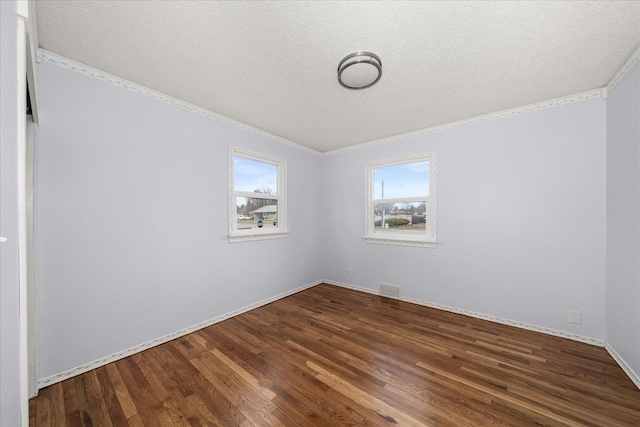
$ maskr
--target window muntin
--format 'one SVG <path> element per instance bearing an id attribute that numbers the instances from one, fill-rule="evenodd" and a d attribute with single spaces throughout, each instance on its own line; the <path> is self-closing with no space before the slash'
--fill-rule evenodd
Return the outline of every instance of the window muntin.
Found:
<path id="1" fill-rule="evenodd" d="M 435 153 L 426 153 L 415 156 L 378 162 L 367 163 L 367 196 L 365 240 L 371 243 L 381 243 L 435 247 L 436 240 L 435 215 Z"/>
<path id="2" fill-rule="evenodd" d="M 230 147 L 230 189 L 229 212 L 229 238 L 230 242 L 282 237 L 286 236 L 286 162 L 280 159 L 237 148 Z"/>

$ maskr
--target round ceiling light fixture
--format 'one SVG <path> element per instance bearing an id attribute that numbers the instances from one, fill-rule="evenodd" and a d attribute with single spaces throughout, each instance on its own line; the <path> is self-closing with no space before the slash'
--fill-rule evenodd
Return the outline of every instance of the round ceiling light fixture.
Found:
<path id="1" fill-rule="evenodd" d="M 338 68 L 338 80 L 341 85 L 346 88 L 355 90 L 364 89 L 372 86 L 380 80 L 382 73 L 382 64 L 380 58 L 376 55 L 369 52 L 360 51 L 348 55 L 340 61 Z"/>

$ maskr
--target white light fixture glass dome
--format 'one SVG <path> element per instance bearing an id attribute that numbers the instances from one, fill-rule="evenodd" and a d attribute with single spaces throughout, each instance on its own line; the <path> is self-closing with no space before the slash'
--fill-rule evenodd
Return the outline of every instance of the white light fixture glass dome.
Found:
<path id="1" fill-rule="evenodd" d="M 340 61 L 338 68 L 338 79 L 340 84 L 346 88 L 355 90 L 367 88 L 375 84 L 380 80 L 382 73 L 382 64 L 380 58 L 375 54 L 368 52 L 360 51 L 347 56 Z"/>

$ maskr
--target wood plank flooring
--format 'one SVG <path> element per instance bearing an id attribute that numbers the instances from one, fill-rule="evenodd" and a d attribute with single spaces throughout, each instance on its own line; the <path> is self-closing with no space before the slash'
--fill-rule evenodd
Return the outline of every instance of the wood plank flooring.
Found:
<path id="1" fill-rule="evenodd" d="M 580 425 L 601 426 L 640 426 L 640 392 L 602 348 L 336 287 L 321 285 L 41 390 L 39 396 L 30 402 L 30 426 L 382 426 Z"/>

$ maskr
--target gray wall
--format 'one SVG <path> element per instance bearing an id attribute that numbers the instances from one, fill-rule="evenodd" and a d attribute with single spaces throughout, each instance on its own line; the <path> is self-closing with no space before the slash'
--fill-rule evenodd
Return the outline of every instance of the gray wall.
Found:
<path id="1" fill-rule="evenodd" d="M 303 151 L 44 62 L 38 66 L 41 125 L 36 135 L 36 249 L 38 301 L 39 376 L 43 378 L 243 307 L 322 278 L 318 224 L 322 220 L 317 204 L 321 181 L 321 158 Z M 230 144 L 288 160 L 288 223 L 290 235 L 283 239 L 228 244 L 228 148 Z"/>
<path id="2" fill-rule="evenodd" d="M 323 213 L 327 215 L 324 246 L 331 249 L 326 251 L 325 278 L 376 290 L 381 282 L 399 285 L 406 296 L 599 339 L 605 339 L 605 296 L 606 110 L 604 101 L 597 99 L 432 134 L 326 157 L 323 163 Z M 437 151 L 437 249 L 370 244 L 364 243 L 365 162 L 413 154 L 427 151 Z M 582 311 L 582 325 L 568 324 L 568 309 Z M 353 275 L 346 274 L 349 266 Z"/>
<path id="3" fill-rule="evenodd" d="M 377 290 L 379 282 L 399 285 L 406 296 L 599 339 L 607 339 L 637 373 L 640 369 L 640 175 L 640 74 L 637 65 L 612 93 L 608 101 L 591 100 L 339 154 L 320 157 L 43 62 L 38 68 L 42 124 L 36 135 L 36 192 L 39 371 L 41 379 L 322 278 Z M 438 249 L 364 244 L 365 162 L 436 150 L 437 154 L 438 208 Z M 289 238 L 233 244 L 227 242 L 228 144 L 288 159 Z M 2 343 L 17 339 L 17 282 L 7 287 L 5 263 L 10 262 L 3 245 Z M 568 309 L 581 310 L 583 325 L 568 324 Z M 3 61 L 3 112 L 5 83 L 7 61 Z M 3 210 L 3 222 L 16 221 Z M 3 151 L 7 128 L 3 114 Z M 14 324 L 4 322 L 6 316 L 15 316 Z M 12 196 L 3 190 L 3 203 Z M 3 2 L 3 44 L 5 31 Z"/>
<path id="4" fill-rule="evenodd" d="M 0 244 L 0 422 L 1 426 L 20 426 L 20 375 L 19 328 L 19 281 L 18 258 L 18 221 L 17 208 L 18 204 L 17 179 L 17 113 L 16 109 L 17 89 L 17 1 L 0 1 L 0 169 L 0 234 L 9 240 Z"/>
<path id="5" fill-rule="evenodd" d="M 606 327 L 607 341 L 635 372 L 640 376 L 640 125 L 640 64 L 636 64 L 611 93 L 607 101 L 607 293 L 606 304 L 607 308 Z"/>

